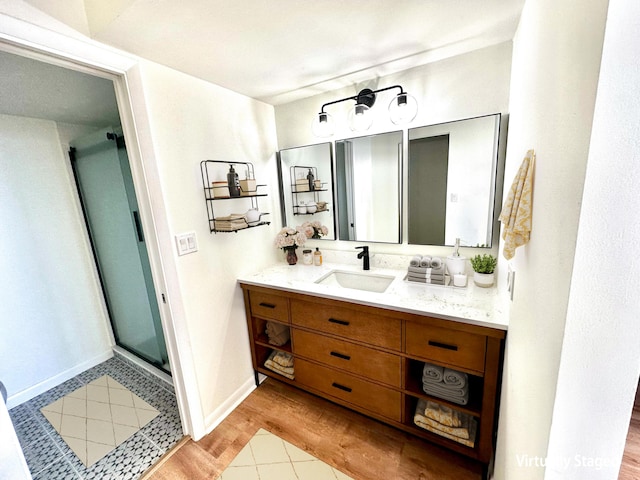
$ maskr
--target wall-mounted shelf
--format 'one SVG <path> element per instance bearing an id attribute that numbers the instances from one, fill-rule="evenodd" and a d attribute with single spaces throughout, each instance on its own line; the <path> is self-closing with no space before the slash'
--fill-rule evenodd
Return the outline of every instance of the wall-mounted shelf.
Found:
<path id="1" fill-rule="evenodd" d="M 317 180 L 318 175 L 316 167 L 302 166 L 291 166 L 290 170 L 292 201 L 293 215 L 312 215 L 329 211 L 327 202 L 320 202 L 324 204 L 324 208 L 311 212 L 306 211 L 305 199 L 312 199 L 311 202 L 317 206 L 320 201 L 320 193 L 329 191 L 326 187 L 327 183 Z M 315 181 L 311 184 L 308 183 L 307 176 L 311 172 Z M 299 175 L 305 182 L 299 184 Z"/>
<path id="2" fill-rule="evenodd" d="M 255 176 L 253 164 L 249 162 L 214 160 L 203 160 L 200 164 L 206 206 L 210 232 L 215 233 L 222 232 L 227 233 L 270 224 L 270 222 L 261 220 L 262 216 L 270 213 L 261 213 L 259 220 L 250 224 L 245 221 L 244 214 L 234 213 L 215 217 L 213 202 L 233 200 L 245 200 L 245 206 L 250 205 L 249 209 L 258 209 L 258 198 L 268 196 L 263 193 L 258 193 L 258 188 L 267 186 L 255 183 Z M 232 197 L 227 186 L 226 196 L 223 191 L 229 169 L 233 165 L 240 178 L 245 177 L 241 182 L 240 194 Z M 219 183 L 223 189 L 213 188 L 214 182 Z M 235 166 L 244 166 L 244 171 L 236 169 Z M 242 185 L 248 187 L 243 190 Z"/>

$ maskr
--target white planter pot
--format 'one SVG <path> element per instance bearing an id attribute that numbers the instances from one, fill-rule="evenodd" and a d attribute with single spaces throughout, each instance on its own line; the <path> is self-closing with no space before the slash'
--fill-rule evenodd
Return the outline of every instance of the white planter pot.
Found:
<path id="1" fill-rule="evenodd" d="M 491 287 L 494 283 L 494 273 L 489 274 L 474 272 L 474 282 L 477 286 L 485 288 Z"/>

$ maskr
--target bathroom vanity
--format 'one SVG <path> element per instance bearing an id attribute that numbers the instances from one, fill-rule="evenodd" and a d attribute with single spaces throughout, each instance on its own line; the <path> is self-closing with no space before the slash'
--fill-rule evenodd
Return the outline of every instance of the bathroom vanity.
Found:
<path id="1" fill-rule="evenodd" d="M 373 268 L 368 274 L 354 266 L 325 264 L 321 267 L 297 266 L 277 266 L 239 280 L 243 291 L 253 364 L 258 382 L 258 372 L 295 386 L 477 460 L 487 466 L 493 457 L 503 353 L 507 327 L 505 310 L 495 289 L 476 289 L 471 285 L 463 289 L 404 282 L 404 271 Z M 419 427 L 414 422 L 416 407 L 420 399 L 432 401 L 473 417 L 477 425 L 474 446 L 470 447 Z M 469 402 L 463 405 L 427 395 L 422 388 L 423 369 L 425 362 L 467 373 L 469 381 Z M 294 357 L 294 379 L 289 379 L 263 366 L 273 350 L 286 352 Z M 362 276 L 361 288 L 347 288 L 331 283 L 317 283 L 336 270 Z M 280 346 L 271 345 L 265 332 L 268 321 L 286 325 L 290 332 L 290 341 Z M 368 276 L 387 277 L 389 284 L 382 293 L 368 291 Z"/>

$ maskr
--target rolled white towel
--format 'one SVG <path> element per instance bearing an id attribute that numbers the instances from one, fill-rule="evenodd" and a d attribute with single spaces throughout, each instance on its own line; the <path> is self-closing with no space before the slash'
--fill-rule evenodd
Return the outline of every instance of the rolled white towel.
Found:
<path id="1" fill-rule="evenodd" d="M 431 267 L 431 257 L 429 256 L 422 256 L 421 258 L 420 267 Z"/>
<path id="2" fill-rule="evenodd" d="M 410 264 L 411 267 L 419 267 L 421 262 L 422 257 L 420 255 L 416 255 L 411 259 Z"/>
<path id="3" fill-rule="evenodd" d="M 443 262 L 441 258 L 439 257 L 432 257 L 430 267 L 434 269 L 439 269 L 443 266 Z"/>

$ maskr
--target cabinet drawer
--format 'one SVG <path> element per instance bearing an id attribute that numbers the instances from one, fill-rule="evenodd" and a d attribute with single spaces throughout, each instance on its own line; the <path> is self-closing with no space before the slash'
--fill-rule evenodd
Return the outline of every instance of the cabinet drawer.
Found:
<path id="1" fill-rule="evenodd" d="M 469 369 L 480 372 L 484 371 L 486 340 L 485 336 L 443 328 L 427 326 L 411 322 L 406 322 L 406 354 Z"/>
<path id="2" fill-rule="evenodd" d="M 336 307 L 296 300 L 291 300 L 292 323 L 298 325 L 327 333 L 338 335 L 345 338 L 364 342 L 369 344 L 401 351 L 401 324 L 400 320 L 378 315 L 369 314 L 353 309 Z"/>
<path id="3" fill-rule="evenodd" d="M 400 421 L 401 413 L 401 395 L 399 391 L 373 384 L 336 370 L 311 363 L 296 357 L 295 368 L 296 383 L 305 385 L 328 395 L 345 401 L 396 421 Z"/>
<path id="4" fill-rule="evenodd" d="M 371 348 L 309 332 L 299 330 L 294 328 L 292 333 L 294 350 L 295 354 L 356 374 L 367 377 L 398 388 L 400 387 L 401 371 L 401 361 L 400 357 L 392 354 L 375 350 Z"/>
<path id="5" fill-rule="evenodd" d="M 253 291 L 249 291 L 249 296 L 252 315 L 289 323 L 289 302 L 287 297 L 283 296 Z"/>

